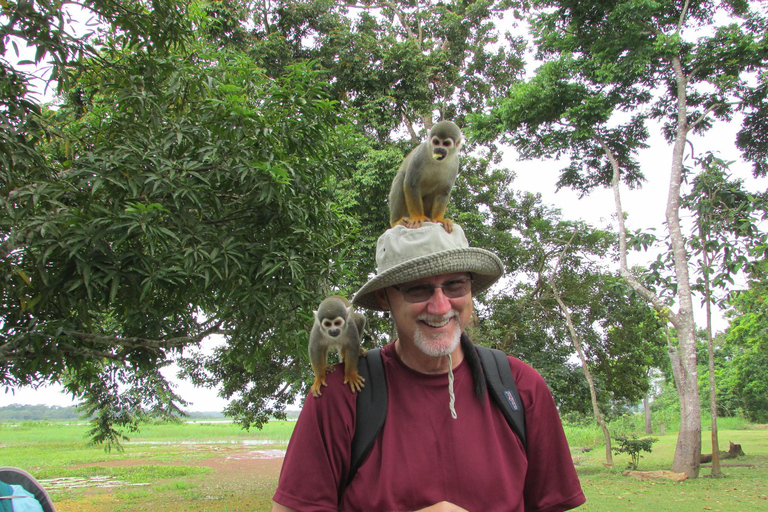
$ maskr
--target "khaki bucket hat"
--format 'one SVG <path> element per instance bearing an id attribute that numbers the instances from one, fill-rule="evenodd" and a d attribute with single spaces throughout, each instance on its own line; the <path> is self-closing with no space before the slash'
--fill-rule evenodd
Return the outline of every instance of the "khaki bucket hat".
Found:
<path id="1" fill-rule="evenodd" d="M 428 277 L 459 272 L 470 272 L 473 278 L 471 295 L 475 296 L 489 289 L 504 273 L 504 268 L 500 259 L 493 253 L 484 249 L 469 247 L 464 231 L 459 225 L 454 223 L 450 235 L 440 224 L 427 222 L 420 228 L 412 229 L 399 225 L 389 229 L 378 238 L 376 253 L 376 274 L 354 295 L 353 304 L 372 310 L 382 310 L 374 294 L 376 290 Z"/>

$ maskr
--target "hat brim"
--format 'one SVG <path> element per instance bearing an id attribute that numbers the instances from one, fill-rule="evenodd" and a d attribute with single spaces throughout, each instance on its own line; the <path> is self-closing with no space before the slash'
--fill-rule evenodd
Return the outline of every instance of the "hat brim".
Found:
<path id="1" fill-rule="evenodd" d="M 500 259 L 493 253 L 484 249 L 470 247 L 451 249 L 415 258 L 409 260 L 385 270 L 371 279 L 356 293 L 352 303 L 367 309 L 382 311 L 374 292 L 380 289 L 428 277 L 459 272 L 470 272 L 473 278 L 472 287 L 472 295 L 476 296 L 490 288 L 504 273 L 504 268 Z"/>

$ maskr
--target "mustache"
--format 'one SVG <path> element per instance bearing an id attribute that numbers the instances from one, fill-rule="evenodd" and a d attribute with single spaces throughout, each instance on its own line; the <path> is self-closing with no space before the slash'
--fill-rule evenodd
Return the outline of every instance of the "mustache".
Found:
<path id="1" fill-rule="evenodd" d="M 458 312 L 454 310 L 447 311 L 447 313 L 440 315 L 425 313 L 418 315 L 416 318 L 417 321 L 422 321 L 434 323 L 439 323 L 446 322 L 453 318 L 458 318 Z"/>

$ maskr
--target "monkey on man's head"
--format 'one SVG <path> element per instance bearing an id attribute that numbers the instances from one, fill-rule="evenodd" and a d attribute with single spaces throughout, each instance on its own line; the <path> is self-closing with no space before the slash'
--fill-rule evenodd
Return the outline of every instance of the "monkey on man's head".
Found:
<path id="1" fill-rule="evenodd" d="M 449 234 L 452 230 L 452 221 L 444 217 L 459 168 L 458 152 L 463 142 L 463 136 L 458 126 L 450 121 L 441 121 L 432 127 L 427 140 L 412 150 L 400 165 L 389 194 L 390 222 L 392 227 L 402 224 L 409 228 L 419 228 L 426 220 L 442 224 Z"/>
<path id="2" fill-rule="evenodd" d="M 358 364 L 359 356 L 364 355 L 368 352 L 360 346 L 365 324 L 365 316 L 360 313 L 354 312 L 354 308 L 348 300 L 342 297 L 334 295 L 323 300 L 314 314 L 314 322 L 309 341 L 309 355 L 315 377 L 314 382 L 311 387 L 311 393 L 316 398 L 322 395 L 321 386 L 326 386 L 327 354 L 329 348 L 337 348 L 344 363 L 345 369 L 344 384 L 349 384 L 350 388 L 353 393 L 361 390 L 365 379 L 358 374 Z"/>

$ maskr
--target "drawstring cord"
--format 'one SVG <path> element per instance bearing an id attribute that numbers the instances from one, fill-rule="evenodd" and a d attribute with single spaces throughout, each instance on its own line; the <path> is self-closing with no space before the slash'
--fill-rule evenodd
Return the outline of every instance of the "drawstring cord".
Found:
<path id="1" fill-rule="evenodd" d="M 448 381 L 449 385 L 449 406 L 452 418 L 457 420 L 457 414 L 455 408 L 454 380 L 454 376 L 452 368 L 452 362 L 451 355 L 448 353 L 449 367 Z"/>

